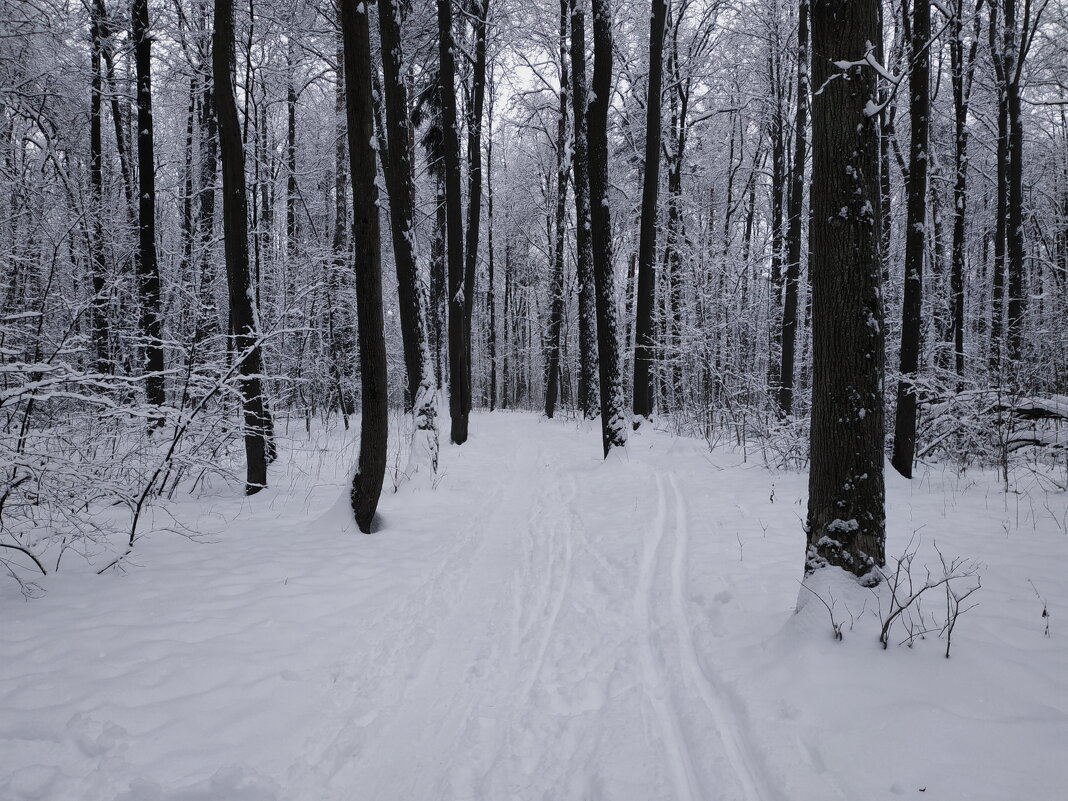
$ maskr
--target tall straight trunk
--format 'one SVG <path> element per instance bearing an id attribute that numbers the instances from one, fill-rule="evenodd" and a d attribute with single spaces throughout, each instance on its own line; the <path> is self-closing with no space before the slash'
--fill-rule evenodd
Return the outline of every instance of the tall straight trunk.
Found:
<path id="1" fill-rule="evenodd" d="M 591 234 L 589 173 L 586 110 L 585 37 L 583 21 L 576 0 L 570 0 L 570 48 L 574 157 L 571 161 L 576 211 L 576 268 L 578 283 L 579 350 L 580 372 L 578 386 L 578 406 L 585 419 L 595 415 L 598 380 L 597 373 L 595 288 Z M 581 17 L 576 24 L 576 14 Z"/>
<path id="2" fill-rule="evenodd" d="M 996 382 L 1000 382 L 1003 336 L 1005 274 L 1008 204 L 1008 162 L 1010 157 L 1009 140 L 1009 123 L 1005 71 L 1002 44 L 997 37 L 999 3 L 991 3 L 988 33 L 990 49 L 997 77 L 998 99 L 996 189 L 995 233 L 994 234 L 990 349 L 988 367 Z"/>
<path id="3" fill-rule="evenodd" d="M 361 376 L 361 437 L 358 468 L 352 482 L 351 500 L 356 522 L 362 532 L 370 533 L 384 479 L 387 456 L 388 403 L 387 360 L 384 334 L 376 164 L 373 140 L 373 102 L 371 86 L 371 48 L 367 4 L 356 0 L 342 0 L 340 16 L 343 41 L 349 159 L 352 180 L 354 265 Z"/>
<path id="4" fill-rule="evenodd" d="M 437 0 L 437 13 L 439 32 L 439 83 L 445 186 L 445 232 L 448 269 L 447 273 L 448 339 L 449 351 L 451 439 L 456 445 L 467 441 L 470 391 L 469 352 L 466 335 L 467 303 L 465 283 L 460 162 L 456 106 L 454 48 L 451 0 Z"/>
<path id="5" fill-rule="evenodd" d="M 915 451 L 917 415 L 916 383 L 921 343 L 923 270 L 926 244 L 926 221 L 929 159 L 928 146 L 930 103 L 930 59 L 928 43 L 930 36 L 930 3 L 926 0 L 914 0 L 911 27 L 909 92 L 911 129 L 906 218 L 904 279 L 900 357 L 900 377 L 897 389 L 894 443 L 892 462 L 895 469 L 906 478 L 911 478 Z"/>
<path id="6" fill-rule="evenodd" d="M 290 77 L 287 87 L 286 107 L 287 111 L 286 168 L 287 183 L 286 188 L 286 253 L 291 260 L 295 254 L 298 238 L 296 211 L 299 193 L 297 174 L 297 158 L 296 115 L 298 98 L 292 75 L 294 68 L 292 57 L 292 48 L 287 54 Z"/>
<path id="7" fill-rule="evenodd" d="M 807 143 L 809 76 L 809 0 L 799 0 L 798 17 L 797 93 L 794 132 L 794 151 L 787 213 L 786 256 L 781 339 L 781 356 L 777 398 L 780 415 L 787 416 L 792 414 L 793 406 L 799 287 L 802 253 L 803 213 Z"/>
<path id="8" fill-rule="evenodd" d="M 330 354 L 330 370 L 344 426 L 348 431 L 349 417 L 354 411 L 354 400 L 345 380 L 355 347 L 349 315 L 342 313 L 340 299 L 345 282 L 341 278 L 346 274 L 349 261 L 349 219 L 347 193 L 349 188 L 348 171 L 345 79 L 344 74 L 344 50 L 340 32 L 337 37 L 336 58 L 336 81 L 334 101 L 335 144 L 334 155 L 334 221 L 331 245 L 332 257 L 328 271 L 328 285 L 326 291 L 326 309 Z M 338 22 L 340 30 L 340 8 Z"/>
<path id="9" fill-rule="evenodd" d="M 1008 358 L 1017 366 L 1022 354 L 1022 328 L 1027 299 L 1024 290 L 1025 249 L 1023 213 L 1023 132 L 1021 114 L 1021 71 L 1023 55 L 1022 40 L 1026 33 L 1026 24 L 1023 31 L 1017 20 L 1017 0 L 1004 0 L 1005 47 L 1004 54 L 1005 88 L 1008 119 L 1008 197 L 1007 264 Z"/>
<path id="10" fill-rule="evenodd" d="M 493 159 L 493 92 L 491 88 L 491 98 L 490 111 L 488 116 L 486 181 L 487 185 L 487 237 L 488 271 L 486 304 L 488 312 L 487 331 L 487 353 L 489 364 L 488 393 L 488 405 L 490 411 L 495 411 L 497 404 L 497 330 L 495 280 L 494 226 Z"/>
<path id="11" fill-rule="evenodd" d="M 639 236 L 638 281 L 636 304 L 633 398 L 633 410 L 636 425 L 642 418 L 647 419 L 653 414 L 654 402 L 652 374 L 655 352 L 653 313 L 655 306 L 656 277 L 655 273 L 661 138 L 661 123 L 663 59 L 663 49 L 668 0 L 652 0 L 649 40 L 649 69 L 647 83 L 645 155 Z"/>
<path id="12" fill-rule="evenodd" d="M 511 334 L 514 330 L 511 314 L 513 277 L 511 241 L 506 236 L 505 249 L 505 270 L 503 307 L 502 312 L 503 354 L 501 384 L 501 408 L 506 409 L 510 407 L 510 386 L 511 348 L 515 337 Z"/>
<path id="13" fill-rule="evenodd" d="M 951 61 L 951 75 L 954 109 L 954 208 L 953 237 L 951 249 L 951 295 L 954 361 L 954 368 L 958 378 L 963 378 L 965 366 L 964 343 L 964 278 L 966 254 L 967 179 L 968 175 L 968 138 L 967 119 L 979 36 L 980 14 L 974 13 L 974 35 L 966 51 L 963 34 L 964 0 L 956 0 L 951 27 L 950 51 Z"/>
<path id="14" fill-rule="evenodd" d="M 561 336 L 564 308 L 564 270 L 566 227 L 567 218 L 566 205 L 568 171 L 567 112 L 568 108 L 569 78 L 567 65 L 568 37 L 568 0 L 560 0 L 559 27 L 560 84 L 557 126 L 557 170 L 553 268 L 551 284 L 551 305 L 547 352 L 547 372 L 545 406 L 545 414 L 549 419 L 553 417 L 558 394 L 561 371 Z"/>
<path id="15" fill-rule="evenodd" d="M 110 93 L 110 105 L 117 155 L 119 159 L 123 190 L 127 203 L 127 207 L 131 220 L 135 219 L 137 208 L 136 193 L 133 172 L 130 161 L 126 122 L 126 116 L 123 111 L 116 79 L 111 28 L 107 21 L 107 14 L 104 0 L 94 0 L 94 7 L 96 14 L 96 20 L 102 42 L 101 54 L 104 60 L 106 83 Z"/>
<path id="16" fill-rule="evenodd" d="M 102 124 L 102 69 L 101 60 L 102 40 L 98 15 L 95 11 L 91 11 L 91 76 L 90 99 L 90 186 L 92 205 L 90 232 L 93 300 L 91 306 L 92 343 L 96 370 L 101 373 L 110 372 L 110 361 L 108 357 L 108 326 L 106 288 L 107 266 L 104 251 L 103 221 Z"/>
<path id="17" fill-rule="evenodd" d="M 234 38 L 233 0 L 215 0 L 215 27 L 212 43 L 212 59 L 223 184 L 223 224 L 231 322 L 239 365 L 239 390 L 242 397 L 244 418 L 244 444 L 246 459 L 246 494 L 256 493 L 267 484 L 267 423 L 261 378 L 262 360 L 249 272 L 247 201 L 244 167 L 244 155 L 232 75 Z"/>
<path id="18" fill-rule="evenodd" d="M 822 88 L 813 98 L 812 115 L 813 165 L 810 214 L 813 347 L 813 373 L 806 567 L 810 571 L 830 563 L 862 576 L 885 561 L 883 362 L 884 340 L 881 295 L 879 147 L 878 119 L 866 113 L 877 98 L 877 74 L 863 62 L 872 42 L 881 41 L 878 0 L 815 0 L 812 4 L 813 84 Z M 843 77 L 834 62 L 854 62 Z"/>
<path id="19" fill-rule="evenodd" d="M 588 104 L 588 143 L 592 245 L 596 299 L 602 441 L 605 458 L 611 448 L 624 446 L 626 441 L 626 422 L 620 374 L 611 233 L 611 221 L 608 191 L 608 147 L 607 132 L 608 108 L 611 94 L 613 46 L 610 0 L 593 0 L 593 22 L 594 62 L 591 86 L 592 96 Z M 571 69 L 582 72 L 585 84 L 585 58 L 573 64 Z M 579 30 L 583 31 L 583 14 L 574 17 Z M 583 105 L 586 99 L 575 96 L 576 107 Z"/>
<path id="20" fill-rule="evenodd" d="M 137 263 L 137 272 L 140 307 L 140 327 L 145 340 L 146 393 L 150 403 L 159 407 L 166 403 L 162 333 L 161 290 L 155 236 L 155 205 L 156 201 L 153 141 L 154 137 L 151 89 L 151 43 L 147 0 L 134 0 L 131 7 L 137 90 L 138 132 L 138 219 L 139 239 Z"/>
<path id="21" fill-rule="evenodd" d="M 415 410 L 421 425 L 433 427 L 433 404 L 435 384 L 426 332 L 426 314 L 423 305 L 414 250 L 414 186 L 412 180 L 412 139 L 408 114 L 407 87 L 401 70 L 403 62 L 400 33 L 401 0 L 381 0 L 378 16 L 382 50 L 385 123 L 388 144 L 384 170 L 389 199 L 392 240 L 398 285 L 398 296 L 404 357 L 407 376 L 407 408 Z"/>
<path id="22" fill-rule="evenodd" d="M 476 269 L 480 228 L 482 165 L 482 121 L 484 105 L 487 55 L 486 32 L 486 20 L 490 0 L 473 0 L 473 21 L 475 40 L 475 49 L 468 123 L 468 200 L 466 237 L 464 245 L 464 265 L 463 292 L 465 296 L 464 313 L 464 345 L 466 349 L 466 376 L 462 385 L 462 398 L 465 415 L 472 409 L 472 318 L 476 293 Z"/>
<path id="23" fill-rule="evenodd" d="M 202 135 L 200 161 L 201 172 L 197 209 L 197 228 L 199 239 L 197 339 L 213 336 L 219 332 L 218 310 L 215 301 L 215 287 L 217 271 L 214 255 L 215 233 L 216 186 L 218 169 L 218 137 L 213 86 L 210 64 L 204 64 L 205 73 L 200 103 Z"/>

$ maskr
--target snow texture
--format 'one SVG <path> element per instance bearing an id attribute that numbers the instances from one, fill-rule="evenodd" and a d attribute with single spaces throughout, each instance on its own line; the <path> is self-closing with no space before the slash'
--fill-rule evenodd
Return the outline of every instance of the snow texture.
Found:
<path id="1" fill-rule="evenodd" d="M 889 477 L 889 554 L 900 554 L 917 528 L 924 543 L 915 564 L 938 564 L 930 545 L 983 562 L 980 604 L 957 622 L 950 660 L 935 632 L 911 647 L 878 645 L 878 596 L 835 569 L 818 570 L 802 592 L 804 475 L 769 472 L 739 452 L 708 452 L 703 442 L 671 438 L 647 425 L 603 462 L 597 426 L 498 413 L 473 415 L 468 445 L 443 445 L 437 485 L 408 481 L 382 499 L 379 533 L 359 535 L 347 506 L 347 467 L 356 461 L 353 440 L 320 432 L 287 448 L 272 472 L 272 486 L 249 499 L 224 488 L 170 507 L 175 518 L 203 535 L 200 543 L 174 534 L 171 516 L 158 513 L 124 573 L 51 575 L 43 598 L 24 602 L 11 582 L 0 586 L 0 799 L 7 801 L 395 801 L 542 799 L 817 801 L 909 798 L 1053 801 L 1068 787 L 1068 633 L 1058 626 L 1068 615 L 1066 495 L 1004 494 L 993 475 L 930 471 L 910 483 Z M 827 610 L 812 593 L 827 600 L 843 627 L 843 642 L 834 639 Z"/>

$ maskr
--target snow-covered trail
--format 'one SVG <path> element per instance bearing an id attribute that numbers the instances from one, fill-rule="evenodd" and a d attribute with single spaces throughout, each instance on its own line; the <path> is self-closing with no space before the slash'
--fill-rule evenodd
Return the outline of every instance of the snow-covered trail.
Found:
<path id="1" fill-rule="evenodd" d="M 322 767 L 327 797 L 373 799 L 639 798 L 764 800 L 780 797 L 767 789 L 743 730 L 698 662 L 686 609 L 686 511 L 676 474 L 668 468 L 618 466 L 629 480 L 616 488 L 598 486 L 596 453 L 579 455 L 572 444 L 576 431 L 547 424 L 534 436 L 513 424 L 496 432 L 495 452 L 508 455 L 506 463 L 492 465 L 493 480 L 469 520 L 450 533 L 463 559 L 444 561 L 428 581 L 440 606 L 435 610 L 411 603 L 396 613 L 397 631 L 377 632 L 391 641 L 365 644 L 378 653 L 393 647 L 413 657 L 402 669 L 409 679 L 395 703 L 365 715 L 370 698 L 380 697 L 364 671 L 350 679 L 365 690 L 337 697 L 339 728 L 322 753 L 301 757 Z M 615 558 L 592 541 L 586 530 L 615 534 L 623 547 Z M 621 489 L 633 506 L 616 504 Z M 626 550 L 641 551 L 641 559 L 627 558 Z M 474 447 L 469 459 L 482 461 Z"/>
<path id="2" fill-rule="evenodd" d="M 346 479 L 355 455 L 351 440 L 295 443 L 269 490 L 246 500 L 229 491 L 177 505 L 171 514 L 210 541 L 199 545 L 162 529 L 170 519 L 158 515 L 126 575 L 69 574 L 50 580 L 45 598 L 25 604 L 0 584 L 0 801 L 580 801 L 843 801 L 854 798 L 1059 798 L 1068 770 L 1057 751 L 1068 736 L 1068 648 L 1061 633 L 1045 638 L 1031 581 L 1047 596 L 1055 626 L 1068 602 L 1059 567 L 1068 561 L 1064 493 L 1019 501 L 989 483 L 933 474 L 912 484 L 890 480 L 891 553 L 898 552 L 915 529 L 929 526 L 945 551 L 984 560 L 982 605 L 961 622 L 948 662 L 938 641 L 884 652 L 876 646 L 876 620 L 867 595 L 838 597 L 840 616 L 852 619 L 843 644 L 832 641 L 823 611 L 793 616 L 802 556 L 803 475 L 770 472 L 741 453 L 709 452 L 704 443 L 644 430 L 604 462 L 593 426 L 501 413 L 474 416 L 472 438 L 464 447 L 444 446 L 436 489 L 415 481 L 382 498 L 382 530 L 370 537 L 357 534 L 346 507 Z"/>

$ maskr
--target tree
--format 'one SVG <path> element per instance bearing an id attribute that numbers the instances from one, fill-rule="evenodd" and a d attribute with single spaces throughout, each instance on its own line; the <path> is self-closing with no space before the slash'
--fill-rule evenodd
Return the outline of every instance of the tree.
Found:
<path id="1" fill-rule="evenodd" d="M 487 59 L 486 22 L 490 0 L 474 0 L 472 16 L 475 39 L 474 65 L 471 80 L 471 99 L 468 111 L 467 131 L 468 135 L 468 199 L 466 236 L 464 245 L 463 312 L 465 360 L 466 375 L 461 385 L 461 393 L 464 413 L 468 415 L 472 407 L 472 319 L 476 294 L 476 273 L 481 211 L 482 155 L 482 122 L 485 92 Z"/>
<path id="2" fill-rule="evenodd" d="M 406 404 L 415 412 L 417 429 L 427 432 L 436 447 L 436 389 L 426 330 L 426 316 L 420 289 L 413 244 L 415 236 L 413 215 L 414 201 L 412 140 L 408 115 L 408 95 L 401 69 L 403 63 L 400 34 L 401 6 L 399 0 L 381 0 L 378 17 L 382 50 L 387 149 L 384 169 L 389 200 L 393 250 L 397 276 L 402 338 L 407 376 Z"/>
<path id="3" fill-rule="evenodd" d="M 883 460 L 884 415 L 883 408 L 884 339 L 881 287 L 878 117 L 871 112 L 877 97 L 877 73 L 871 64 L 873 43 L 882 40 L 878 0 L 815 0 L 812 4 L 813 84 L 821 89 L 814 93 L 812 109 L 813 158 L 810 218 L 813 362 L 806 570 L 834 564 L 861 576 L 885 562 L 885 528 Z"/>
<path id="4" fill-rule="evenodd" d="M 649 418 L 653 411 L 653 386 L 651 377 L 655 350 L 653 323 L 656 282 L 655 266 L 658 213 L 658 193 L 660 169 L 663 50 L 668 0 L 652 0 L 649 40 L 649 69 L 647 83 L 645 154 L 641 209 L 638 260 L 638 275 L 633 395 L 633 410 L 636 425 L 640 418 Z"/>
<path id="5" fill-rule="evenodd" d="M 374 117 L 371 83 L 371 51 L 367 4 L 356 0 L 343 0 L 341 8 L 349 156 L 353 201 L 353 220 L 354 270 L 356 281 L 357 323 L 361 376 L 361 436 L 358 468 L 353 478 L 351 500 L 357 524 L 362 532 L 370 533 L 384 479 L 387 456 L 388 416 L 387 362 L 383 322 L 377 176 L 373 139 Z"/>
<path id="6" fill-rule="evenodd" d="M 612 447 L 623 447 L 626 441 L 626 424 L 620 375 L 611 234 L 611 217 L 608 194 L 608 152 L 607 127 L 612 78 L 612 26 L 609 0 L 593 0 L 594 67 L 591 88 L 593 95 L 588 104 L 588 154 L 590 181 L 591 241 L 594 269 L 600 391 L 600 406 L 603 451 L 606 458 Z M 585 57 L 572 64 L 572 69 L 582 73 L 585 84 Z M 580 34 L 583 30 L 583 16 L 580 12 L 572 18 Z M 576 93 L 576 108 L 584 107 L 586 100 L 584 91 L 581 97 Z"/>
<path id="7" fill-rule="evenodd" d="M 149 402 L 160 407 L 166 403 L 165 386 L 160 276 L 157 258 L 155 209 L 156 201 L 151 75 L 151 50 L 152 40 L 149 30 L 148 0 L 133 0 L 131 8 L 137 87 L 138 195 L 138 219 L 139 241 L 137 261 L 137 272 L 141 311 L 141 327 L 145 342 L 146 390 Z"/>
<path id="8" fill-rule="evenodd" d="M 798 295 L 802 252 L 802 219 L 807 151 L 807 120 L 809 85 L 809 0 L 799 0 L 798 11 L 797 92 L 794 131 L 794 153 L 790 176 L 790 188 L 787 203 L 786 257 L 781 334 L 781 354 L 777 398 L 780 415 L 789 416 L 793 410 L 797 328 Z"/>
<path id="9" fill-rule="evenodd" d="M 907 188 L 908 194 L 905 239 L 905 266 L 900 357 L 901 377 L 898 384 L 892 464 L 903 477 L 911 479 L 916 440 L 917 410 L 916 384 L 921 346 L 923 271 L 926 239 L 929 145 L 928 139 L 930 104 L 930 56 L 929 45 L 931 22 L 929 0 L 914 0 L 910 41 L 909 103 L 910 107 L 911 135 Z"/>
<path id="10" fill-rule="evenodd" d="M 234 346 L 238 358 L 239 388 L 243 403 L 244 429 L 244 445 L 246 460 L 246 494 L 256 493 L 267 484 L 267 422 L 262 385 L 262 355 L 249 271 L 247 204 L 244 165 L 244 153 L 232 79 L 234 33 L 233 0 L 215 0 L 215 27 L 212 43 L 212 57 L 223 186 L 223 224 L 227 277 Z"/>
<path id="11" fill-rule="evenodd" d="M 436 0 L 439 35 L 439 88 L 441 123 L 441 146 L 445 177 L 445 194 L 444 198 L 448 296 L 449 392 L 450 397 L 451 439 L 456 445 L 467 441 L 469 410 L 465 400 L 470 394 L 469 353 L 465 328 L 467 299 L 465 293 L 460 158 L 456 109 L 454 49 L 451 0 Z"/>
<path id="12" fill-rule="evenodd" d="M 565 258 L 567 178 L 569 170 L 567 131 L 567 119 L 569 84 L 567 61 L 568 39 L 568 0 L 560 0 L 559 25 L 559 59 L 560 63 L 556 150 L 557 160 L 555 230 L 554 234 L 553 265 L 550 293 L 551 310 L 549 322 L 545 414 L 549 419 L 553 417 L 558 394 L 560 374 L 561 332 L 564 312 L 564 262 Z"/>
<path id="13" fill-rule="evenodd" d="M 576 269 L 579 286 L 578 295 L 580 370 L 578 386 L 578 405 L 585 418 L 595 416 L 595 394 L 598 390 L 595 287 L 591 233 L 589 174 L 586 107 L 585 35 L 583 17 L 576 0 L 570 0 L 571 23 L 570 27 L 571 95 L 573 111 L 573 144 L 574 156 L 571 160 L 576 211 Z"/>

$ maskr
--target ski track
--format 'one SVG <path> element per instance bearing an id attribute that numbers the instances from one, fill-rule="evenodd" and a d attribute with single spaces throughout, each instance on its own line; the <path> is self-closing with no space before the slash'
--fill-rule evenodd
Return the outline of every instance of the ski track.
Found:
<path id="1" fill-rule="evenodd" d="M 680 660 L 690 682 L 696 689 L 705 707 L 711 716 L 724 748 L 724 752 L 747 801 L 769 801 L 774 797 L 763 785 L 762 772 L 755 768 L 750 746 L 745 740 L 745 727 L 729 709 L 729 705 L 722 701 L 726 693 L 720 692 L 702 665 L 698 656 L 686 607 L 686 564 L 689 547 L 686 507 L 683 494 L 673 473 L 668 473 L 672 491 L 676 524 L 674 530 L 675 544 L 671 570 L 672 607 L 675 629 L 678 635 Z M 658 479 L 658 494 L 664 495 L 663 483 Z"/>

